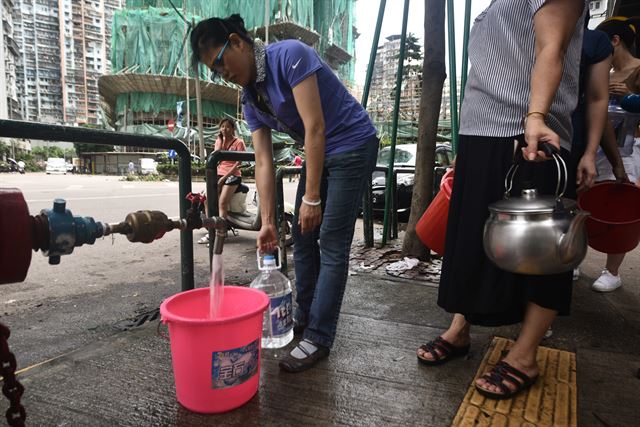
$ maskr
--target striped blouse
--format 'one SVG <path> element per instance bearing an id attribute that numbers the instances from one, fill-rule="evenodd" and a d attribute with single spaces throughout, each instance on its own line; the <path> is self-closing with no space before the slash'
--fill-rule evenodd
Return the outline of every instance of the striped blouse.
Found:
<path id="1" fill-rule="evenodd" d="M 508 137 L 522 134 L 521 118 L 526 114 L 529 102 L 531 73 L 535 57 L 535 39 L 533 23 L 533 17 L 546 0 L 494 0 L 476 19 L 469 38 L 469 52 L 470 70 L 465 89 L 465 97 L 461 107 L 460 134 L 465 135 L 495 137 Z M 586 0 L 582 16 L 577 24 L 566 54 L 562 78 L 547 118 L 547 125 L 560 136 L 562 147 L 570 150 L 572 137 L 571 114 L 576 107 L 578 91 L 579 68 L 584 19 L 587 9 Z"/>

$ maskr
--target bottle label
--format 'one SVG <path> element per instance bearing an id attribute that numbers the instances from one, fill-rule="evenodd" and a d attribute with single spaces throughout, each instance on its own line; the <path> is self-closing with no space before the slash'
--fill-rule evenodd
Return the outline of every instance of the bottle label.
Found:
<path id="1" fill-rule="evenodd" d="M 293 327 L 293 316 L 292 295 L 291 291 L 287 294 L 279 297 L 270 298 L 270 312 L 272 327 L 272 336 L 278 336 L 288 333 Z"/>
<path id="2" fill-rule="evenodd" d="M 257 339 L 249 344 L 235 349 L 212 353 L 212 389 L 222 389 L 239 385 L 247 381 L 256 374 L 259 364 L 259 359 L 260 341 Z"/>

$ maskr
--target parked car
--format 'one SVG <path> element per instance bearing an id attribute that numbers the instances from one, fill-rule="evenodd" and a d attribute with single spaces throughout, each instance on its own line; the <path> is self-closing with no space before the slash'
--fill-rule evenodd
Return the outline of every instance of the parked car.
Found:
<path id="1" fill-rule="evenodd" d="M 58 173 L 66 174 L 67 171 L 65 159 L 63 158 L 48 158 L 46 164 L 45 170 L 47 174 Z"/>
<path id="2" fill-rule="evenodd" d="M 403 173 L 399 172 L 397 176 L 397 194 L 398 205 L 396 208 L 397 212 L 407 216 L 410 211 L 414 180 L 414 172 Z M 434 175 L 434 186 L 433 193 L 435 194 L 439 188 L 440 181 L 446 169 L 451 163 L 453 156 L 450 145 L 446 144 L 437 144 L 436 149 Z M 372 175 L 372 204 L 374 213 L 379 213 L 384 211 L 385 199 L 385 192 L 386 176 L 384 171 L 374 171 Z M 417 144 L 403 144 L 396 146 L 394 164 L 396 169 L 411 169 L 415 171 Z M 377 159 L 377 166 L 384 167 L 388 166 L 391 153 L 390 147 L 385 147 L 379 151 Z"/>
<path id="3" fill-rule="evenodd" d="M 154 159 L 150 158 L 140 158 L 139 161 L 139 170 L 141 175 L 144 175 L 157 174 L 157 163 Z"/>

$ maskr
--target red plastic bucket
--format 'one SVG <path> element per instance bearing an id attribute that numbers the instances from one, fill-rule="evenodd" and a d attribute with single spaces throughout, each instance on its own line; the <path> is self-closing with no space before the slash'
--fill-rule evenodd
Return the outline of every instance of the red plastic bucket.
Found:
<path id="1" fill-rule="evenodd" d="M 589 246 L 598 251 L 605 253 L 617 254 L 628 252 L 634 249 L 640 241 L 640 188 L 630 184 L 621 184 L 611 181 L 607 181 L 595 185 L 587 191 L 578 196 L 578 207 L 591 213 L 586 223 Z"/>
<path id="2" fill-rule="evenodd" d="M 258 390 L 260 371 L 260 359 L 263 313 L 269 303 L 269 298 L 261 291 L 245 287 L 225 286 L 223 303 L 220 316 L 214 319 L 209 318 L 209 288 L 200 288 L 180 293 L 168 298 L 161 304 L 160 311 L 163 322 L 168 323 L 177 400 L 186 408 L 199 413 L 219 413 L 234 409 L 249 401 Z"/>
<path id="3" fill-rule="evenodd" d="M 441 181 L 440 190 L 436 196 L 432 201 L 416 225 L 416 233 L 423 244 L 438 254 L 443 255 L 444 251 L 449 205 L 453 184 L 454 174 L 454 170 L 451 169 L 446 172 Z"/>

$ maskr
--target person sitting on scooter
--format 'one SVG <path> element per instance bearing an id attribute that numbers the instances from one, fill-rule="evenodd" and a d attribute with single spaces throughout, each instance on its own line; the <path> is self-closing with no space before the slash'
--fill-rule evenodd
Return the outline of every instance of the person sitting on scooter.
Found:
<path id="1" fill-rule="evenodd" d="M 375 166 L 379 142 L 375 129 L 367 113 L 313 48 L 297 40 L 284 40 L 266 45 L 250 38 L 239 15 L 233 15 L 226 19 L 212 18 L 201 21 L 191 32 L 191 45 L 195 60 L 203 63 L 226 80 L 242 86 L 243 113 L 251 131 L 256 160 L 256 182 L 260 200 L 262 225 L 257 243 L 260 252 L 272 252 L 278 245 L 277 231 L 275 223 L 275 190 L 272 139 L 271 130 L 285 132 L 304 147 L 306 160 L 303 165 L 297 191 L 293 228 L 295 277 L 297 290 L 294 333 L 304 331 L 304 338 L 280 363 L 281 370 L 299 372 L 310 368 L 328 355 L 335 339 L 337 324 L 348 275 L 349 257 L 355 224 L 364 189 Z"/>
<path id="2" fill-rule="evenodd" d="M 241 173 L 239 168 L 240 162 L 228 161 L 220 161 L 217 168 L 218 198 L 218 215 L 227 219 L 229 204 L 232 197 L 241 182 Z M 246 151 L 245 143 L 242 139 L 235 136 L 235 122 L 230 118 L 223 118 L 220 123 L 220 130 L 219 135 L 214 145 L 214 151 Z M 198 243 L 203 244 L 209 243 L 209 232 L 198 240 Z"/>
<path id="3" fill-rule="evenodd" d="M 239 167 L 240 161 L 220 161 L 217 168 L 218 186 L 218 192 L 219 196 L 218 201 L 219 216 L 226 218 L 228 213 L 229 204 L 232 197 L 238 186 L 241 182 L 241 173 Z M 224 118 L 220 123 L 220 134 L 214 145 L 214 151 L 246 151 L 245 143 L 242 139 L 235 136 L 235 124 L 233 120 L 229 118 Z"/>

